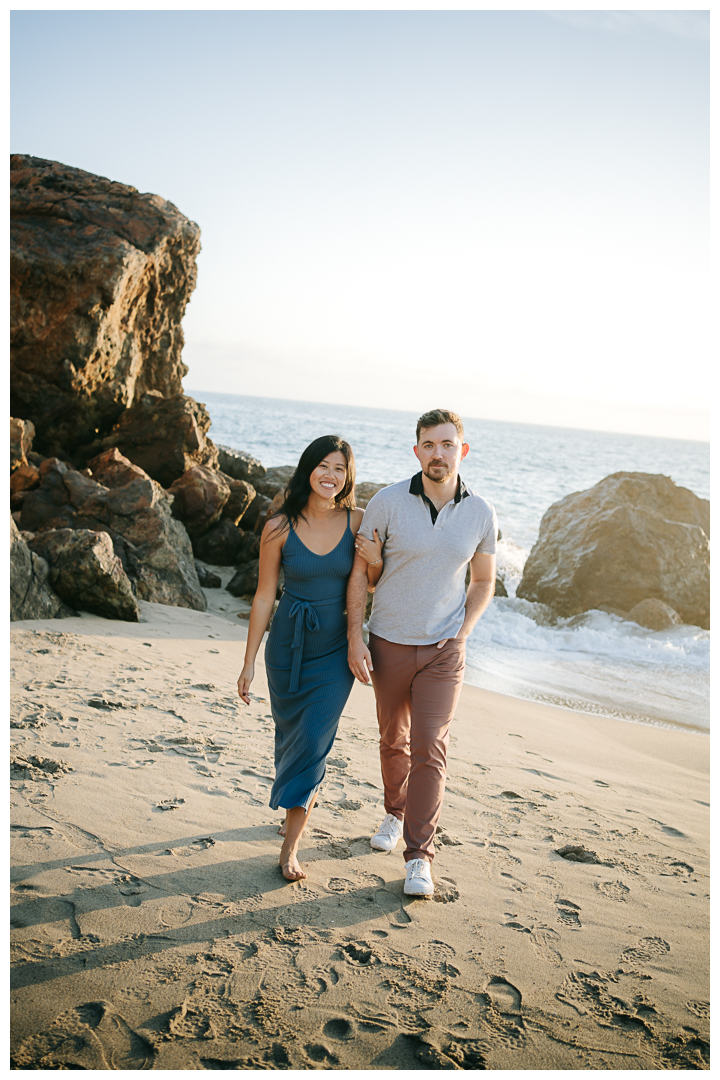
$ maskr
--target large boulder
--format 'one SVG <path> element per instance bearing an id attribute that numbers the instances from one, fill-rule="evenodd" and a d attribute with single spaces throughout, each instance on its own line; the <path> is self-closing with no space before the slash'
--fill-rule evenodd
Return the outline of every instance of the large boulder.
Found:
<path id="1" fill-rule="evenodd" d="M 196 258 L 200 249 L 200 228 L 181 214 L 173 204 L 156 195 L 139 193 L 135 188 L 60 163 L 24 155 L 11 156 L 11 412 L 31 420 L 38 431 L 39 448 L 47 455 L 68 452 L 108 433 L 123 411 L 150 389 L 171 397 L 182 392 L 181 380 L 188 370 L 181 360 L 183 338 L 180 322 L 196 282 Z"/>
<path id="2" fill-rule="evenodd" d="M 709 627 L 709 502 L 674 484 L 670 478 L 653 474 L 620 472 L 609 476 L 590 489 L 570 495 L 549 508 L 541 522 L 539 537 L 526 563 L 516 596 L 545 604 L 562 617 L 601 607 L 628 611 L 645 599 L 660 599 L 674 609 L 685 623 Z"/>
<path id="3" fill-rule="evenodd" d="M 55 529 L 37 533 L 28 543 L 29 548 L 49 565 L 49 580 L 59 597 L 75 607 L 104 617 L 135 622 L 139 621 L 139 608 L 130 583 L 120 560 L 115 553 L 109 534 L 82 529 Z"/>
<path id="4" fill-rule="evenodd" d="M 235 450 L 225 445 L 217 444 L 219 456 L 219 468 L 227 475 L 237 480 L 247 481 L 255 486 L 255 481 L 264 478 L 267 471 L 260 461 L 245 452 Z"/>
<path id="5" fill-rule="evenodd" d="M 58 617 L 72 613 L 49 585 L 49 567 L 47 562 L 29 549 L 25 539 L 21 536 L 13 519 L 11 517 L 10 528 L 10 620 L 43 619 Z"/>
<path id="6" fill-rule="evenodd" d="M 34 425 L 29 421 L 10 417 L 10 471 L 13 472 L 16 468 L 28 464 L 28 454 L 31 450 L 35 432 Z"/>
<path id="7" fill-rule="evenodd" d="M 240 556 L 243 549 L 243 533 L 230 520 L 222 519 L 219 523 L 201 536 L 193 540 L 193 548 L 196 558 L 215 566 L 236 566 L 240 561 Z"/>
<path id="8" fill-rule="evenodd" d="M 173 497 L 173 515 L 183 522 L 191 539 L 199 537 L 220 519 L 224 507 L 230 496 L 230 489 L 221 473 L 203 466 L 194 466 L 183 473 L 169 488 L 169 492 Z"/>
<path id="9" fill-rule="evenodd" d="M 124 412 L 108 435 L 80 449 L 80 453 L 86 457 L 95 456 L 104 449 L 115 448 L 167 489 L 190 468 L 201 465 L 216 470 L 218 463 L 218 450 L 207 435 L 211 422 L 206 406 L 183 394 L 165 397 L 156 391 L 148 391 L 131 407 Z"/>
<path id="10" fill-rule="evenodd" d="M 140 468 L 121 455 L 117 449 L 110 449 L 91 461 L 87 475 L 72 469 L 56 458 L 44 461 L 40 467 L 41 481 L 38 489 L 29 493 L 23 503 L 20 520 L 21 529 L 34 532 L 50 529 L 85 529 L 108 534 L 139 599 L 205 611 L 206 601 L 197 577 L 190 540 L 184 526 L 172 514 L 172 497 Z"/>

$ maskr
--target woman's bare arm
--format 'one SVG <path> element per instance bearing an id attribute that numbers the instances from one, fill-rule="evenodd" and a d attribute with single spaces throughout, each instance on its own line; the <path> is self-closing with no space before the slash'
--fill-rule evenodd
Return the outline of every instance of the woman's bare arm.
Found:
<path id="1" fill-rule="evenodd" d="M 243 668 L 238 679 L 238 692 L 241 699 L 249 705 L 249 688 L 254 676 L 254 665 L 257 653 L 273 612 L 277 591 L 283 546 L 287 535 L 283 519 L 274 518 L 266 524 L 263 530 L 260 547 L 258 586 L 252 604 Z"/>

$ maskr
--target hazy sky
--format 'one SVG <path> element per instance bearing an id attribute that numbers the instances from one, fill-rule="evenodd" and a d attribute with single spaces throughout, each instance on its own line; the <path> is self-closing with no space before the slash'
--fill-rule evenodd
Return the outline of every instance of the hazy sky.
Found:
<path id="1" fill-rule="evenodd" d="M 187 388 L 421 410 L 441 404 L 472 416 L 707 439 L 710 295 L 708 290 L 709 22 L 708 12 L 360 11 L 78 11 L 15 11 L 12 16 L 12 150 L 57 160 L 160 194 L 202 227 L 198 285 L 185 317 Z"/>

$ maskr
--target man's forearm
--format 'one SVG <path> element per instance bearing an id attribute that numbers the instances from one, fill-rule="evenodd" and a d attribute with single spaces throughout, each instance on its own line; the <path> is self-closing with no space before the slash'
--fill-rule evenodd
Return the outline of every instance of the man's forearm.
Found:
<path id="1" fill-rule="evenodd" d="M 347 636 L 349 641 L 362 636 L 363 616 L 364 616 L 368 584 L 367 573 L 354 569 L 349 577 L 346 597 L 347 615 Z"/>
<path id="2" fill-rule="evenodd" d="M 467 638 L 477 622 L 490 603 L 494 595 L 495 581 L 480 580 L 475 582 L 471 581 L 468 587 L 465 608 L 465 616 L 463 624 L 457 636 L 463 638 Z"/>

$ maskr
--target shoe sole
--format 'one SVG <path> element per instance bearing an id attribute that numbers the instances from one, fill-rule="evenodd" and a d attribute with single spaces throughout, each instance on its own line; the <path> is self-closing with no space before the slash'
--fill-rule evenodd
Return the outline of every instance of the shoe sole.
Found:
<path id="1" fill-rule="evenodd" d="M 377 850 L 388 851 L 388 852 L 394 850 L 399 842 L 399 840 L 397 841 L 389 847 L 377 843 L 373 843 L 373 841 L 371 838 L 370 843 L 371 847 Z"/>
<path id="2" fill-rule="evenodd" d="M 412 890 L 404 889 L 404 894 L 411 896 L 423 896 L 430 897 L 434 895 L 434 888 L 428 891 Z"/>

